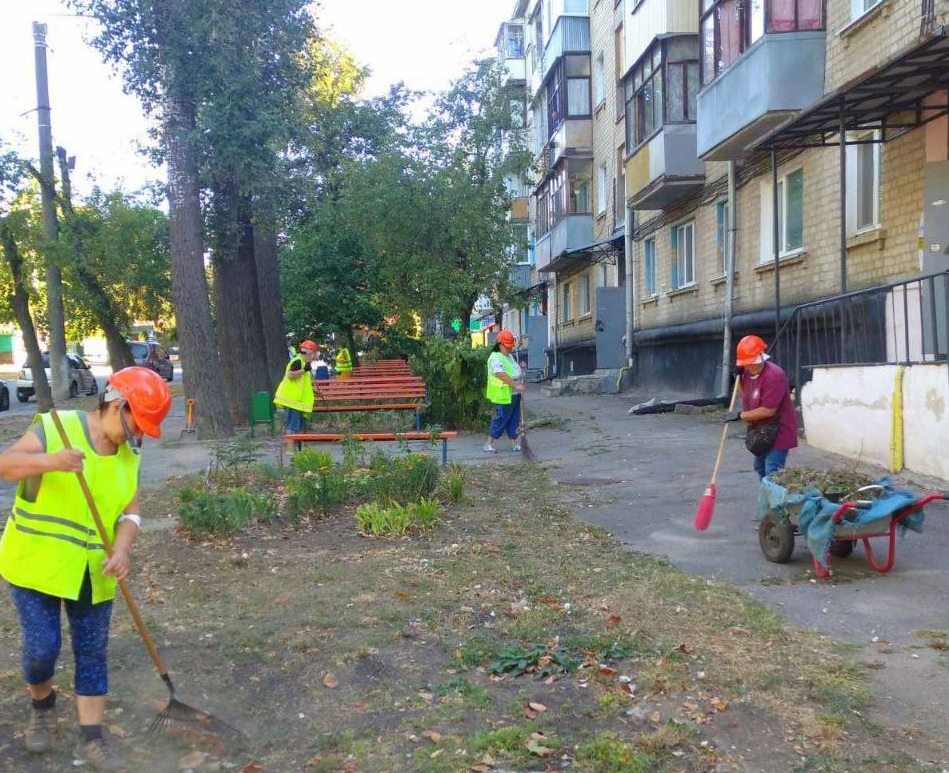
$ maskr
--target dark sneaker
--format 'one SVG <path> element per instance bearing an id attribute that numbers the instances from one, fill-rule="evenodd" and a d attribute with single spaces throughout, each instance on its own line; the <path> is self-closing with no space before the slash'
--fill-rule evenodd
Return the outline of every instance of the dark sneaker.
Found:
<path id="1" fill-rule="evenodd" d="M 25 733 L 25 745 L 28 751 L 34 753 L 44 753 L 50 750 L 52 743 L 52 738 L 57 722 L 56 707 L 45 709 L 31 709 L 31 717 Z"/>
<path id="2" fill-rule="evenodd" d="M 101 771 L 111 773 L 128 773 L 128 768 L 124 760 L 118 752 L 110 746 L 104 736 L 85 743 L 80 742 L 74 753 L 77 758 L 84 760 L 90 770 Z"/>

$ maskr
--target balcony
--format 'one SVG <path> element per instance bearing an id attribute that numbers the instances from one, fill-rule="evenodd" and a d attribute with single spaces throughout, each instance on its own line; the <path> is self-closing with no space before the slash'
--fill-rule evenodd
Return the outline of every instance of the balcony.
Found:
<path id="1" fill-rule="evenodd" d="M 704 163 L 698 159 L 696 151 L 696 124 L 670 124 L 665 126 L 648 141 L 639 147 L 626 163 L 626 177 L 632 210 L 656 210 L 665 209 L 678 200 L 700 189 L 705 182 Z"/>
<path id="2" fill-rule="evenodd" d="M 536 63 L 537 77 L 531 80 L 532 87 L 539 86 L 545 83 L 553 66 L 566 54 L 590 54 L 591 48 L 590 21 L 588 17 L 574 16 L 561 16 L 557 21 L 545 46 L 539 61 Z M 535 89 L 533 96 L 538 96 Z"/>
<path id="3" fill-rule="evenodd" d="M 822 29 L 764 35 L 697 95 L 697 155 L 705 161 L 737 160 L 747 156 L 751 147 L 773 129 L 823 96 L 825 61 L 825 33 Z"/>
<path id="4" fill-rule="evenodd" d="M 532 266 L 528 263 L 518 263 L 511 267 L 509 274 L 509 281 L 513 289 L 518 290 L 526 290 L 532 286 L 531 277 L 531 270 Z"/>
<path id="5" fill-rule="evenodd" d="M 593 216 L 589 214 L 568 214 L 561 220 L 546 234 L 537 241 L 536 248 L 536 268 L 538 272 L 545 271 L 550 263 L 564 253 L 580 248 L 593 242 Z"/>

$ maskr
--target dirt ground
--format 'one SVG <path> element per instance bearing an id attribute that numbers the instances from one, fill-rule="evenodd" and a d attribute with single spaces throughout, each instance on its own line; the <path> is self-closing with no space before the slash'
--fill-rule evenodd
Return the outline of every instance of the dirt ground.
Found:
<path id="1" fill-rule="evenodd" d="M 434 532 L 403 539 L 369 539 L 357 535 L 352 505 L 298 525 L 255 526 L 231 540 L 195 541 L 175 527 L 176 488 L 209 460 L 211 445 L 175 438 L 174 423 L 162 448 L 146 448 L 145 508 L 152 525 L 137 543 L 131 586 L 182 699 L 240 729 L 240 739 L 178 725 L 148 743 L 145 730 L 169 698 L 120 601 L 113 625 L 108 729 L 136 771 L 344 771 L 348 773 L 491 771 L 748 771 L 938 771 L 946 768 L 941 745 L 921 734 L 908 740 L 905 729 L 870 721 L 873 674 L 859 653 L 823 635 L 796 630 L 765 605 L 730 584 L 685 574 L 666 560 L 632 551 L 611 534 L 573 516 L 587 501 L 588 491 L 565 493 L 540 465 L 524 465 L 516 455 L 471 464 L 464 502 L 447 508 Z M 57 677 L 62 699 L 56 751 L 36 759 L 22 749 L 26 704 L 19 675 L 17 628 L 10 603 L 0 602 L 0 771 L 70 770 L 76 727 L 68 655 Z M 277 445 L 267 439 L 261 447 L 267 462 L 278 463 Z"/>

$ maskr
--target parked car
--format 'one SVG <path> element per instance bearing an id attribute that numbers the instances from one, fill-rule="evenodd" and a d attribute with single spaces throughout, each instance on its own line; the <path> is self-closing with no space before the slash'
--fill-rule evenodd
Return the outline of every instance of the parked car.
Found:
<path id="1" fill-rule="evenodd" d="M 144 366 L 152 369 L 169 382 L 173 381 L 174 375 L 174 366 L 167 352 L 159 343 L 151 341 L 146 342 L 134 341 L 128 341 L 127 343 L 132 353 L 135 365 Z"/>
<path id="2" fill-rule="evenodd" d="M 99 391 L 98 382 L 86 362 L 76 354 L 67 354 L 69 381 L 69 397 L 75 397 L 81 394 L 94 395 Z M 28 360 L 24 365 L 16 382 L 17 399 L 22 403 L 27 402 L 35 393 L 33 375 Z M 48 381 L 51 381 L 48 351 L 42 354 L 44 368 Z"/>
<path id="3" fill-rule="evenodd" d="M 5 411 L 10 409 L 10 393 L 5 381 L 0 381 L 0 411 Z"/>

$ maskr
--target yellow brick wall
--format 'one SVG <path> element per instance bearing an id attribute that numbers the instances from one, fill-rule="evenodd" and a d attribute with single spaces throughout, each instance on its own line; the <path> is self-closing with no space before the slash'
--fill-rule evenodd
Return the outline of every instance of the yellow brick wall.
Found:
<path id="1" fill-rule="evenodd" d="M 923 181 L 925 161 L 925 131 L 921 128 L 883 145 L 880 169 L 880 229 L 848 239 L 848 291 L 906 279 L 918 274 L 917 231 L 923 204 Z M 840 292 L 840 209 L 839 154 L 835 147 L 806 151 L 779 168 L 779 175 L 799 167 L 804 169 L 804 254 L 783 260 L 780 269 L 781 307 L 791 306 Z M 658 298 L 644 300 L 643 242 L 635 243 L 635 262 L 639 295 L 637 328 L 658 327 L 714 317 L 724 312 L 725 284 L 720 280 L 716 244 L 716 210 L 714 201 L 677 220 L 681 222 L 694 218 L 696 241 L 696 288 L 681 293 L 669 292 L 672 260 L 671 223 L 655 233 Z M 734 314 L 774 307 L 775 293 L 774 263 L 760 264 L 762 182 L 770 187 L 771 169 L 738 188 Z M 707 164 L 708 184 L 717 182 L 711 171 L 726 172 L 726 164 Z"/>
<path id="2" fill-rule="evenodd" d="M 827 34 L 825 91 L 830 92 L 877 65 L 891 58 L 916 43 L 919 36 L 922 0 L 886 0 L 855 22 L 851 17 L 851 0 L 826 0 Z M 935 0 L 936 26 L 949 23 L 949 0 Z"/>

